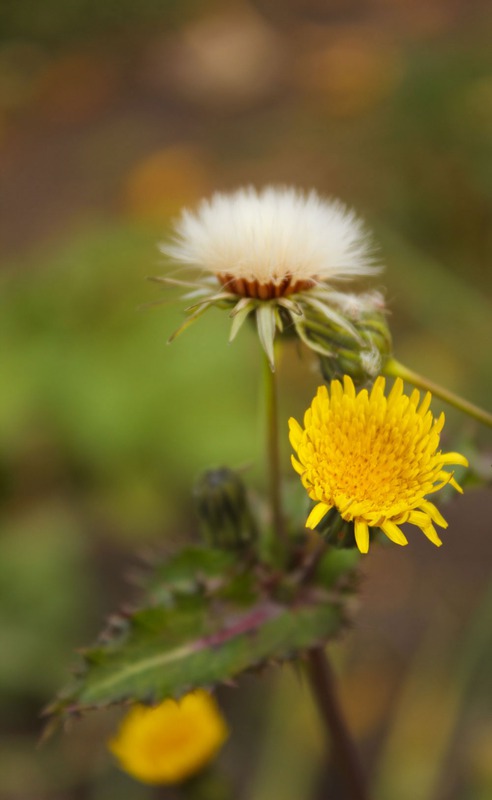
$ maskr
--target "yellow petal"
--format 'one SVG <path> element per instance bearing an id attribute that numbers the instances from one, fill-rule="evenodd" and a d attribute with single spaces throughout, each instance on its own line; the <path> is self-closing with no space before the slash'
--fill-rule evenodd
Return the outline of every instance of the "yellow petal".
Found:
<path id="1" fill-rule="evenodd" d="M 342 386 L 339 380 L 333 380 L 330 384 L 330 392 L 332 400 L 337 404 L 342 400 L 343 395 L 343 391 Z"/>
<path id="2" fill-rule="evenodd" d="M 344 389 L 344 393 L 351 398 L 355 398 L 356 394 L 354 384 L 351 377 L 348 375 L 344 375 L 343 379 Z"/>
<path id="3" fill-rule="evenodd" d="M 393 406 L 399 399 L 403 393 L 403 389 L 404 387 L 402 379 L 398 377 L 396 379 L 388 397 L 388 403 L 389 407 Z"/>
<path id="4" fill-rule="evenodd" d="M 459 453 L 455 452 L 448 452 L 440 455 L 441 464 L 445 464 L 460 465 L 465 467 L 469 467 L 469 463 L 465 456 Z"/>
<path id="5" fill-rule="evenodd" d="M 440 433 L 444 425 L 445 421 L 445 415 L 443 411 L 435 421 L 433 431 Z"/>
<path id="6" fill-rule="evenodd" d="M 378 396 L 384 395 L 385 383 L 385 378 L 381 376 L 378 376 L 375 381 L 371 390 L 370 395 L 370 401 L 374 401 Z"/>
<path id="7" fill-rule="evenodd" d="M 423 527 L 422 525 L 421 529 L 425 535 L 432 543 L 438 547 L 442 546 L 442 541 L 439 537 L 432 523 L 430 525 Z"/>
<path id="8" fill-rule="evenodd" d="M 291 417 L 289 420 L 289 439 L 291 444 L 293 448 L 297 451 L 300 441 L 302 440 L 303 430 L 297 420 Z"/>
<path id="9" fill-rule="evenodd" d="M 408 540 L 397 525 L 388 519 L 387 521 L 380 526 L 383 531 L 390 540 L 399 545 L 403 546 L 408 544 Z"/>
<path id="10" fill-rule="evenodd" d="M 303 465 L 292 455 L 291 456 L 291 462 L 294 469 L 299 475 L 302 475 L 305 471 L 305 469 Z"/>
<path id="11" fill-rule="evenodd" d="M 417 389 L 413 389 L 411 394 L 410 397 L 410 404 L 417 408 L 420 400 L 420 393 Z"/>
<path id="12" fill-rule="evenodd" d="M 416 510 L 412 510 L 407 516 L 406 522 L 407 521 L 421 528 L 431 524 L 431 520 L 428 514 L 423 511 Z"/>
<path id="13" fill-rule="evenodd" d="M 420 507 L 423 512 L 429 515 L 429 516 L 434 523 L 444 528 L 448 528 L 448 524 L 437 508 L 434 504 L 425 500 L 420 503 Z"/>
<path id="14" fill-rule="evenodd" d="M 449 482 L 461 495 L 463 492 L 463 490 L 461 486 L 457 483 L 455 479 L 451 476 Z"/>
<path id="15" fill-rule="evenodd" d="M 432 396 L 430 392 L 427 392 L 424 397 L 422 401 L 421 405 L 417 412 L 421 417 L 424 417 L 428 410 L 432 399 Z"/>
<path id="16" fill-rule="evenodd" d="M 325 503 L 324 502 L 320 502 L 312 509 L 305 523 L 305 527 L 312 529 L 314 529 L 325 515 L 326 515 L 332 506 Z"/>
<path id="17" fill-rule="evenodd" d="M 364 554 L 368 552 L 369 548 L 369 528 L 366 522 L 360 519 L 355 519 L 355 537 L 358 549 Z"/>

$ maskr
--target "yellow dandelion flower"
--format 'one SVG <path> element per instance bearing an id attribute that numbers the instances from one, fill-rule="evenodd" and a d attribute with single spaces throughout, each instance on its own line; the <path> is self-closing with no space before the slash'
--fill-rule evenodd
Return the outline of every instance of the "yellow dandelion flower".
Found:
<path id="1" fill-rule="evenodd" d="M 445 414 L 435 419 L 429 409 L 431 394 L 427 393 L 421 403 L 419 391 L 414 390 L 409 397 L 403 393 L 403 380 L 397 379 L 388 397 L 385 396 L 385 378 L 377 378 L 370 393 L 365 388 L 357 393 L 350 377 L 345 376 L 343 384 L 337 380 L 331 382 L 329 391 L 322 385 L 305 415 L 303 429 L 295 419 L 289 419 L 290 441 L 298 457 L 292 457 L 292 463 L 311 499 L 317 501 L 306 522 L 306 527 L 314 529 L 331 508 L 336 508 L 343 519 L 354 523 L 355 542 L 362 553 L 369 552 L 369 528 L 380 528 L 389 539 L 402 546 L 408 543 L 399 526 L 407 522 L 414 524 L 438 547 L 442 544 L 433 524 L 446 528 L 447 524 L 436 506 L 425 498 L 449 483 L 462 492 L 451 472 L 445 470 L 446 465 L 468 465 L 466 458 L 457 452 L 443 453 L 438 449 Z"/>
<path id="2" fill-rule="evenodd" d="M 204 767 L 217 753 L 228 736 L 227 725 L 216 703 L 206 691 L 198 690 L 185 696 L 178 702 L 167 700 L 156 707 L 135 705 L 124 719 L 117 734 L 107 745 L 118 760 L 122 769 L 138 780 L 148 784 L 173 784 L 187 779 Z"/>

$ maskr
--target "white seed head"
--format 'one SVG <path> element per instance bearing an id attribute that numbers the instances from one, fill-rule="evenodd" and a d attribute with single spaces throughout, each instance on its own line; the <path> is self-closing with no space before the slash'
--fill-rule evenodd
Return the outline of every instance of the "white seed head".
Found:
<path id="1" fill-rule="evenodd" d="M 202 201 L 195 212 L 184 210 L 175 225 L 173 241 L 161 244 L 161 251 L 178 263 L 207 271 L 219 276 L 224 275 L 264 284 L 279 284 L 288 277 L 295 281 L 329 282 L 374 274 L 379 268 L 374 264 L 368 234 L 361 220 L 339 201 L 322 199 L 313 190 L 306 194 L 293 188 L 266 187 L 259 191 L 250 186 L 229 194 L 215 193 L 210 199 Z"/>

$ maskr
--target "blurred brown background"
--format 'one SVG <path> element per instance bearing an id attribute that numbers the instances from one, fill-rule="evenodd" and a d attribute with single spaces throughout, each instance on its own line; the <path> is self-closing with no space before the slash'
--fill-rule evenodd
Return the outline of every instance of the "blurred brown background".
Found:
<path id="1" fill-rule="evenodd" d="M 10 800 L 144 800 L 158 795 L 118 772 L 103 745 L 116 720 L 111 714 L 92 717 L 38 751 L 39 711 L 67 677 L 74 647 L 94 639 L 103 617 L 132 593 L 122 576 L 137 565 L 136 552 L 193 538 L 197 527 L 188 505 L 193 476 L 210 464 L 248 465 L 248 480 L 262 486 L 262 430 L 258 420 L 257 341 L 245 330 L 231 348 L 226 343 L 228 322 L 216 311 L 167 349 L 164 342 L 183 316 L 179 301 L 143 313 L 138 306 L 163 296 L 143 279 L 166 270 L 156 246 L 180 208 L 213 191 L 245 184 L 287 183 L 333 195 L 354 206 L 374 230 L 383 263 L 397 356 L 408 365 L 491 409 L 492 259 L 492 8 L 488 2 L 412 0 L 223 0 L 98 0 L 3 0 L 0 9 L 0 594 L 0 799 Z M 488 488 L 472 488 L 445 509 L 451 523 L 440 551 L 415 532 L 407 549 L 376 548 L 366 560 L 360 612 L 354 630 L 335 649 L 345 706 L 380 800 L 489 800 L 492 796 L 492 591 L 490 587 L 492 494 Z M 241 797 L 250 800 L 301 800 L 344 796 L 321 765 L 324 741 L 306 686 L 286 666 L 220 694 L 234 731 L 221 759 Z M 486 479 L 492 462 L 490 434 L 448 409 L 448 448 L 463 449 Z M 318 382 L 307 361 L 290 352 L 281 372 L 284 417 L 302 412 Z"/>

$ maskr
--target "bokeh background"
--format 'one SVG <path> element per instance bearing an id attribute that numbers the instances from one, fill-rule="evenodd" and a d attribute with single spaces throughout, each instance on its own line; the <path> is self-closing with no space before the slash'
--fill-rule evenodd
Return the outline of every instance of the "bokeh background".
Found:
<path id="1" fill-rule="evenodd" d="M 37 750 L 41 709 L 67 679 L 75 648 L 94 639 L 103 618 L 134 592 L 125 579 L 148 549 L 171 548 L 197 535 L 188 497 L 195 474 L 210 465 L 244 467 L 250 484 L 262 488 L 262 430 L 257 373 L 258 344 L 246 329 L 232 347 L 227 345 L 228 319 L 213 311 L 168 348 L 165 340 L 183 317 L 179 301 L 142 311 L 141 306 L 168 297 L 144 278 L 166 271 L 156 246 L 180 208 L 215 190 L 246 184 L 287 183 L 337 196 L 355 207 L 373 229 L 383 264 L 397 356 L 414 368 L 490 409 L 492 392 L 492 9 L 486 0 L 139 0 L 3 0 L 0 6 L 0 729 L 0 799 L 9 800 L 146 800 L 159 795 L 119 772 L 104 746 L 117 716 L 96 714 Z M 365 559 L 361 602 L 355 628 L 332 649 L 339 669 L 342 699 L 379 800 L 489 800 L 492 796 L 492 616 L 491 489 L 470 487 L 464 497 L 450 501 L 445 546 L 438 551 L 416 532 L 409 548 L 381 547 Z M 242 799 L 261 800 L 344 797 L 335 777 L 322 768 L 324 740 L 305 682 L 288 667 L 245 679 L 219 695 L 234 732 L 220 760 Z M 308 359 L 291 350 L 282 363 L 283 417 L 302 412 L 318 382 Z M 492 462 L 490 433 L 449 409 L 447 445 L 469 452 L 476 469 L 487 477 Z"/>

